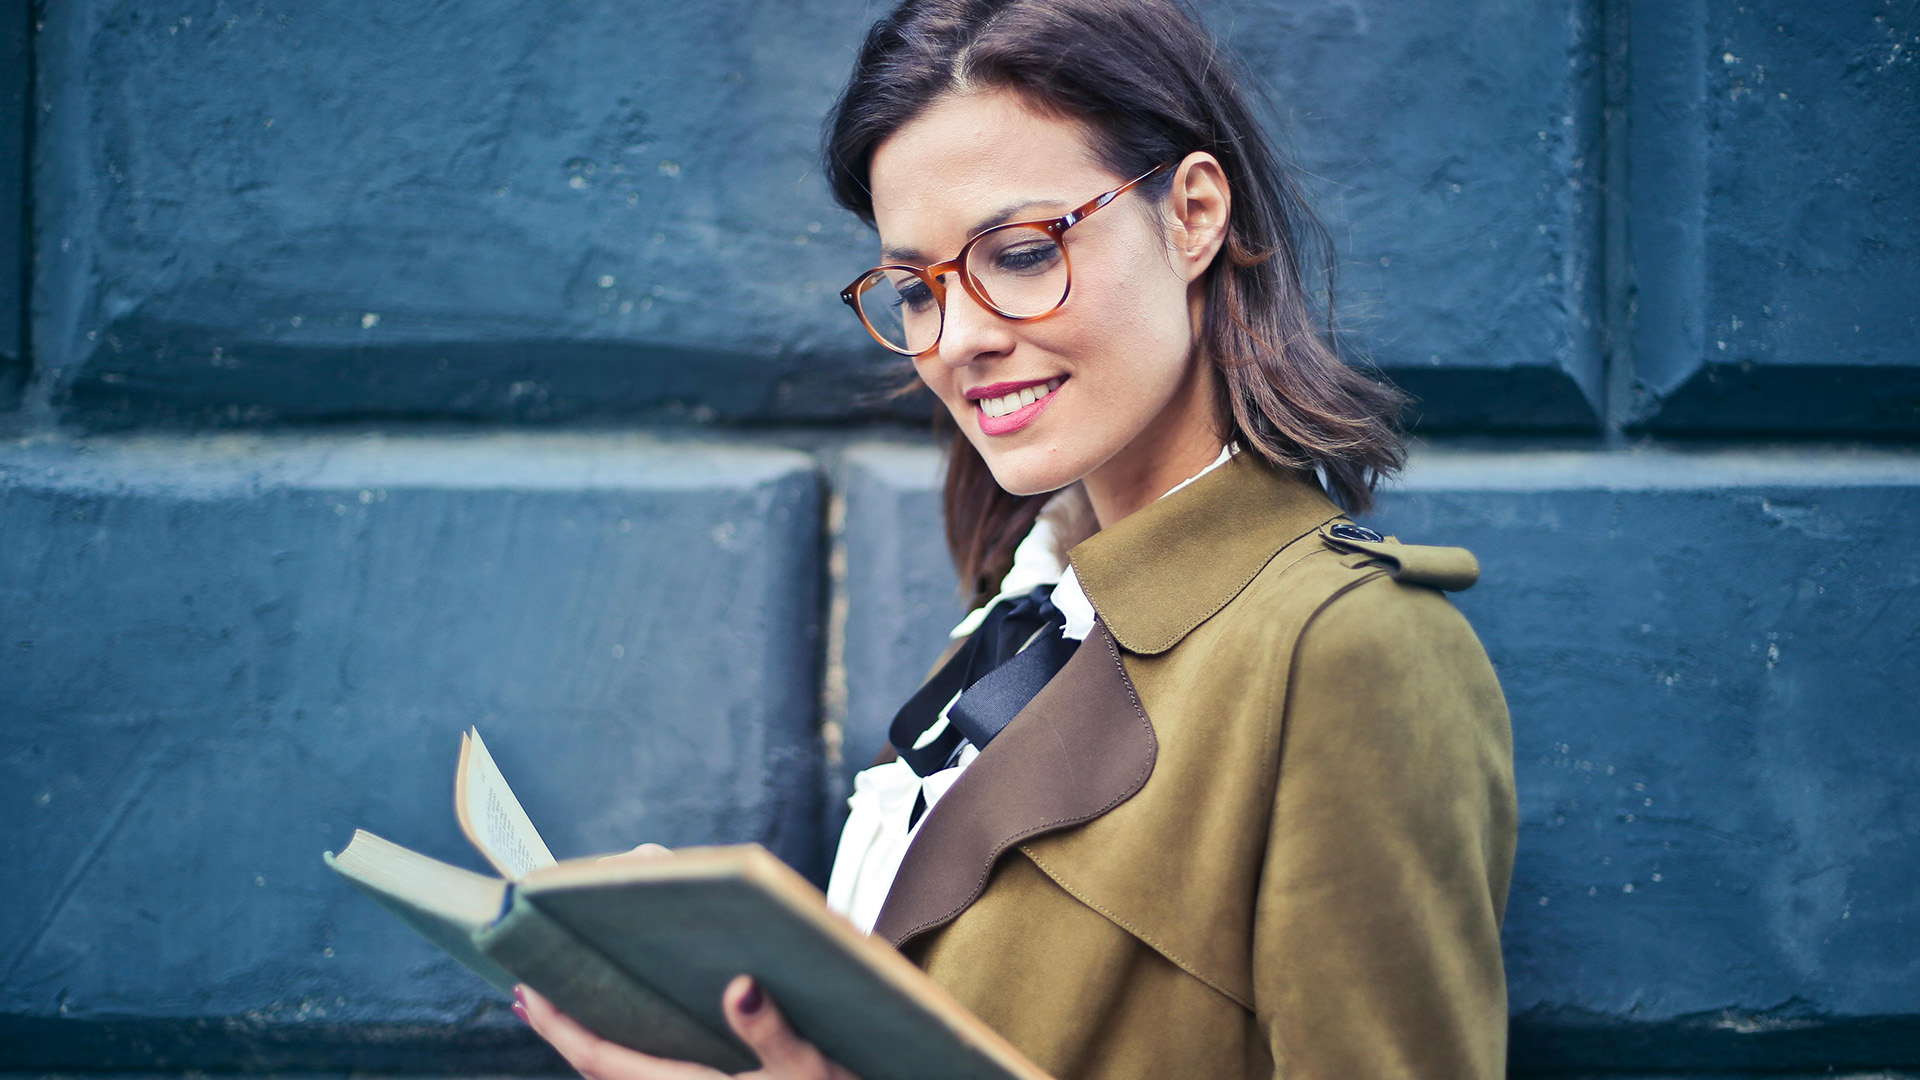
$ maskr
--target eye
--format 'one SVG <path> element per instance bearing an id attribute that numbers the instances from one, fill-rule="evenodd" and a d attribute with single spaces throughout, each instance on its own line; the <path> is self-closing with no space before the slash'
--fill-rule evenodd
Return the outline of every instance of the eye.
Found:
<path id="1" fill-rule="evenodd" d="M 931 289 L 918 278 L 908 277 L 896 284 L 898 295 L 896 305 L 917 313 L 924 312 L 935 305 L 936 301 Z"/>
<path id="2" fill-rule="evenodd" d="M 1060 247 L 1050 239 L 1041 239 L 1017 242 L 995 252 L 993 258 L 993 267 L 998 272 L 1012 274 L 1033 274 L 1045 272 L 1057 264 L 1060 258 Z"/>

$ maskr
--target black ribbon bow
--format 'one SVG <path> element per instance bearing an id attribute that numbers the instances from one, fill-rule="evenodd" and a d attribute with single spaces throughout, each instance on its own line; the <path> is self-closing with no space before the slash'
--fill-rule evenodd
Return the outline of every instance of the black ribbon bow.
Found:
<path id="1" fill-rule="evenodd" d="M 917 775 L 926 776 L 947 766 L 965 738 L 983 750 L 1071 657 L 1081 642 L 1062 636 L 1066 616 L 1051 602 L 1052 585 L 1041 585 L 1021 597 L 998 600 L 962 648 L 901 707 L 891 725 L 888 738 Z M 949 726 L 939 737 L 916 749 L 913 744 L 938 720 L 941 710 L 959 692 L 959 698 L 948 711 Z"/>

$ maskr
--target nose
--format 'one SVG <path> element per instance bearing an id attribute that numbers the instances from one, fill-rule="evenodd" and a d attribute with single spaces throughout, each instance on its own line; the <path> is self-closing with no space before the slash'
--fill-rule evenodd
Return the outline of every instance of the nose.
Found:
<path id="1" fill-rule="evenodd" d="M 956 368 L 1006 354 L 1013 345 L 1013 324 L 983 306 L 962 287 L 956 276 L 948 276 L 943 323 L 937 349 L 941 361 L 950 367 Z"/>

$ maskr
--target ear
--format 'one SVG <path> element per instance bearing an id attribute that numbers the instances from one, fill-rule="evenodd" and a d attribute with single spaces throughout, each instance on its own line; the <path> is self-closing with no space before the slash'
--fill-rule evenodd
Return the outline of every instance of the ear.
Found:
<path id="1" fill-rule="evenodd" d="M 1211 264 L 1225 243 L 1231 199 L 1229 187 L 1222 164 L 1210 153 L 1197 151 L 1188 155 L 1177 167 L 1165 207 L 1171 222 L 1170 243 L 1175 269 L 1189 282 L 1198 278 Z"/>

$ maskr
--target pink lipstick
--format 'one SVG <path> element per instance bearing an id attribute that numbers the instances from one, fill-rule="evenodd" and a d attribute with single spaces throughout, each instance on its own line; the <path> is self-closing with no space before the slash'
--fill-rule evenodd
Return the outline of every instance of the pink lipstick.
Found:
<path id="1" fill-rule="evenodd" d="M 965 396 L 974 401 L 976 418 L 983 433 L 989 435 L 1005 435 L 1022 429 L 1039 416 L 1066 378 L 1056 377 L 1051 379 L 998 383 L 968 390 Z"/>

